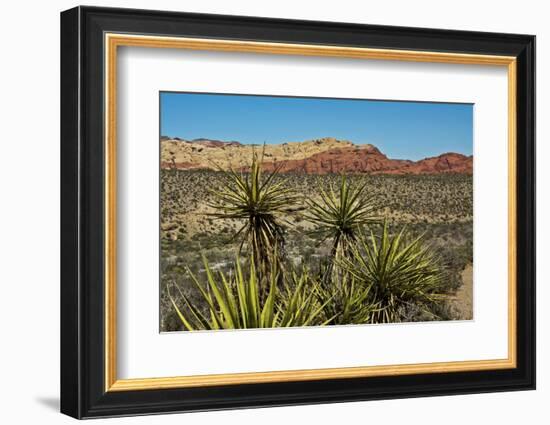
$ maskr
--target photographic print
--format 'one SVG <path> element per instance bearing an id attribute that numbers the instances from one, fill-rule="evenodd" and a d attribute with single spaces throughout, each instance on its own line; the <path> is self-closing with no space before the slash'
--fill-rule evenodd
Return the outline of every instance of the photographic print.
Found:
<path id="1" fill-rule="evenodd" d="M 81 6 L 61 12 L 61 279 L 60 412 L 76 418 L 103 417 L 374 400 L 534 389 L 536 360 L 535 269 L 535 37 L 531 35 L 388 26 Z"/>
<path id="2" fill-rule="evenodd" d="M 160 332 L 373 324 L 459 320 L 473 320 L 473 104 L 176 92 L 160 92 Z"/>

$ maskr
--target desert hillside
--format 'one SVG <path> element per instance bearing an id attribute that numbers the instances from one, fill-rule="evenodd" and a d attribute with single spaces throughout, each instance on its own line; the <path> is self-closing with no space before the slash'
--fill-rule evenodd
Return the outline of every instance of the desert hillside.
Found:
<path id="1" fill-rule="evenodd" d="M 439 174 L 443 173 L 472 174 L 473 168 L 473 157 L 455 153 L 445 153 L 439 156 L 415 161 L 389 158 L 372 144 L 355 144 L 351 141 L 332 138 L 322 138 L 313 140 L 266 145 L 264 156 L 264 168 L 268 170 L 280 165 L 282 173 L 326 174 L 343 172 L 352 173 L 381 174 Z M 264 147 L 242 144 L 237 141 L 225 141 L 206 139 L 185 140 L 163 136 L 161 140 L 161 168 L 166 169 L 195 170 L 220 168 L 247 169 L 253 151 L 260 152 Z"/>

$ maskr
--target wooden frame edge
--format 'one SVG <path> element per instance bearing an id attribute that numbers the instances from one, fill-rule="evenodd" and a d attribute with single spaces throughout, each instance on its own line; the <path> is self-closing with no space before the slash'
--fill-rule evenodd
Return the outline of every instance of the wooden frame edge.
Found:
<path id="1" fill-rule="evenodd" d="M 440 373 L 474 371 L 509 369 L 515 367 L 515 362 L 509 359 L 501 360 L 475 361 L 410 364 L 386 366 L 376 366 L 297 370 L 264 372 L 242 373 L 189 376 L 181 376 L 161 378 L 125 379 L 115 380 L 107 390 L 112 392 L 127 391 L 199 387 L 226 385 L 253 384 L 275 382 L 310 381 L 326 379 L 339 379 L 409 375 L 421 373 Z"/>
<path id="2" fill-rule="evenodd" d="M 515 59 L 508 64 L 508 330 L 508 355 L 514 369 L 517 367 L 517 60 Z"/>
<path id="3" fill-rule="evenodd" d="M 105 93 L 105 136 L 105 226 L 105 323 L 104 327 L 105 337 L 105 374 L 104 379 L 106 392 L 115 383 L 117 374 L 116 361 L 116 273 L 117 252 L 116 237 L 117 232 L 116 225 L 116 190 L 117 186 L 116 173 L 116 104 L 117 48 L 106 35 L 105 44 Z"/>
<path id="4" fill-rule="evenodd" d="M 347 47 L 322 45 L 298 44 L 136 35 L 106 33 L 104 37 L 105 57 L 105 184 L 105 370 L 104 378 L 105 392 L 111 392 L 261 383 L 404 375 L 423 373 L 438 373 L 510 369 L 517 368 L 517 239 L 516 172 L 517 130 L 516 125 L 517 103 L 517 62 L 515 56 L 508 56 Z M 121 46 L 167 48 L 199 50 L 333 57 L 379 60 L 506 66 L 508 74 L 508 277 L 508 359 L 353 367 L 264 372 L 184 376 L 158 378 L 117 379 L 116 332 L 116 120 L 117 48 Z"/>

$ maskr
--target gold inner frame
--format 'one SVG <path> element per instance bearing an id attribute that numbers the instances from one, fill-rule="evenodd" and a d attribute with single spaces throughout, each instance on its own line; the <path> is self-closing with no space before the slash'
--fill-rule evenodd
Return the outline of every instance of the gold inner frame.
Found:
<path id="1" fill-rule="evenodd" d="M 516 57 L 502 56 L 382 49 L 243 41 L 151 36 L 107 33 L 105 37 L 105 240 L 105 391 L 120 391 L 260 383 L 416 374 L 421 373 L 439 373 L 507 369 L 516 367 L 516 219 Z M 507 66 L 508 78 L 508 357 L 504 359 L 373 366 L 260 372 L 130 379 L 118 379 L 116 369 L 117 356 L 116 293 L 116 188 L 117 58 L 117 50 L 119 46 L 200 50 L 331 57 L 479 65 Z"/>

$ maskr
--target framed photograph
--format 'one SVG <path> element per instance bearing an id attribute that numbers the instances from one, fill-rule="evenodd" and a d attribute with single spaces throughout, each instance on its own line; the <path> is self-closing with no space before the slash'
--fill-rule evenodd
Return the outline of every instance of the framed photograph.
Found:
<path id="1" fill-rule="evenodd" d="M 535 389 L 535 36 L 119 9 L 79 7 L 61 13 L 61 222 L 61 412 L 79 418 Z"/>

